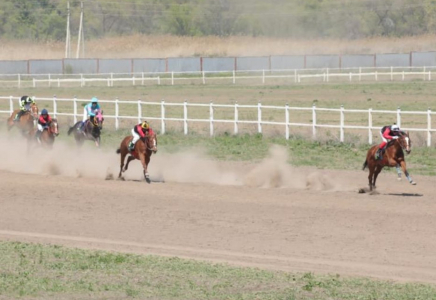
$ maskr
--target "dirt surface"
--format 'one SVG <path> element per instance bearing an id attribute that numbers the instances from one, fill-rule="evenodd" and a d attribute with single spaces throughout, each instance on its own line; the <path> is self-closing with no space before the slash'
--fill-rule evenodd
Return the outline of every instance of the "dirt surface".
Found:
<path id="1" fill-rule="evenodd" d="M 384 172 L 379 177 L 377 194 L 357 194 L 358 188 L 365 187 L 367 173 L 360 171 L 336 171 L 293 168 L 284 163 L 286 155 L 281 148 L 272 149 L 269 159 L 258 163 L 215 162 L 203 157 L 199 153 L 171 154 L 158 153 L 152 160 L 149 171 L 154 182 L 147 184 L 141 180 L 142 174 L 138 161 L 132 163 L 125 181 L 105 180 L 107 174 L 117 175 L 118 157 L 115 153 L 87 152 L 66 154 L 60 159 L 57 150 L 46 155 L 37 152 L 28 159 L 18 155 L 16 146 L 0 152 L 5 159 L 0 163 L 0 239 L 59 244 L 78 247 L 175 256 L 264 268 L 291 271 L 308 271 L 369 276 L 404 281 L 436 282 L 436 203 L 433 195 L 435 178 L 415 176 L 418 185 L 412 186 L 406 181 L 397 181 L 394 173 Z"/>

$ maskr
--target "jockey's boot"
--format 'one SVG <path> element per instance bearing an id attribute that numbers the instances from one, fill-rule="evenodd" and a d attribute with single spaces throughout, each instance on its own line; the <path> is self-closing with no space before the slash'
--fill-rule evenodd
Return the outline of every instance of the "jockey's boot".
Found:
<path id="1" fill-rule="evenodd" d="M 130 142 L 128 146 L 128 150 L 131 151 L 135 150 L 134 149 L 134 145 L 136 145 L 132 142 Z"/>
<path id="2" fill-rule="evenodd" d="M 376 153 L 376 155 L 375 155 L 377 160 L 381 160 L 382 158 L 382 151 L 384 150 L 379 148 Z"/>

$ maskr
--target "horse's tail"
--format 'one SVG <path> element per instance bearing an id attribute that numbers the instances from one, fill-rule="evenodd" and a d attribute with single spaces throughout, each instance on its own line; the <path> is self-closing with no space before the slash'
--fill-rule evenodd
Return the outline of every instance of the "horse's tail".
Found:
<path id="1" fill-rule="evenodd" d="M 366 170 L 365 169 L 368 165 L 367 158 L 363 164 L 362 169 L 362 170 Z"/>
<path id="2" fill-rule="evenodd" d="M 70 135 L 73 131 L 75 127 L 75 126 L 71 127 L 70 127 L 67 134 Z"/>
<path id="3" fill-rule="evenodd" d="M 116 151 L 117 154 L 120 154 L 121 153 L 121 149 L 119 147 Z"/>

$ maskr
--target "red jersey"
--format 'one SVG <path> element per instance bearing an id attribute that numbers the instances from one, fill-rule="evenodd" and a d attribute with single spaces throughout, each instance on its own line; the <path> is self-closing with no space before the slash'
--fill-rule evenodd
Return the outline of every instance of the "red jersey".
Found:
<path id="1" fill-rule="evenodd" d="M 147 129 L 143 129 L 141 126 L 142 123 L 141 123 L 135 126 L 135 132 L 137 132 L 143 139 L 146 136 L 144 130 L 145 130 Z M 148 135 L 152 135 L 153 133 L 153 131 L 150 127 L 148 130 Z"/>
<path id="2" fill-rule="evenodd" d="M 49 124 L 52 120 L 50 116 L 51 115 L 47 115 L 47 117 L 45 120 L 44 118 L 41 114 L 38 120 L 38 123 L 42 125 L 46 125 Z"/>

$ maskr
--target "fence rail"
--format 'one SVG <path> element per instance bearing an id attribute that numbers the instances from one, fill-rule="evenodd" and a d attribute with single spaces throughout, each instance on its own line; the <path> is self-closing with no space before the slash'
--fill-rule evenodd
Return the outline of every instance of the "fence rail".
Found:
<path id="1" fill-rule="evenodd" d="M 126 119 L 140 122 L 144 119 L 151 120 L 155 120 L 160 122 L 161 134 L 165 134 L 166 130 L 166 122 L 171 121 L 178 121 L 183 123 L 183 131 L 186 136 L 189 131 L 189 123 L 194 122 L 204 123 L 208 124 L 210 137 L 214 135 L 215 124 L 222 123 L 233 124 L 233 130 L 234 134 L 239 134 L 239 125 L 244 124 L 254 124 L 257 128 L 257 133 L 263 133 L 263 125 L 275 125 L 284 127 L 284 135 L 286 139 L 290 139 L 290 127 L 304 127 L 311 128 L 313 138 L 317 138 L 317 130 L 321 128 L 339 129 L 339 141 L 344 142 L 346 129 L 358 129 L 367 130 L 368 136 L 368 143 L 372 145 L 373 139 L 372 130 L 378 130 L 381 128 L 373 125 L 373 114 L 392 114 L 396 115 L 396 124 L 402 127 L 403 130 L 426 133 L 426 143 L 429 148 L 432 143 L 432 133 L 436 131 L 432 126 L 432 115 L 436 114 L 430 108 L 425 111 L 403 111 L 399 108 L 393 111 L 389 110 L 358 109 L 345 109 L 343 105 L 339 108 L 319 108 L 314 105 L 311 107 L 291 107 L 287 104 L 282 106 L 277 106 L 263 105 L 259 102 L 257 105 L 225 104 L 215 104 L 211 102 L 207 104 L 182 102 L 178 103 L 170 103 L 163 100 L 159 102 L 131 101 L 124 101 L 116 100 L 100 100 L 104 105 L 109 104 L 114 104 L 113 115 L 105 114 L 105 118 L 110 118 L 114 120 L 116 130 L 120 129 L 120 120 Z M 64 116 L 68 116 L 73 117 L 75 123 L 84 114 L 78 111 L 78 103 L 90 102 L 88 99 L 60 99 L 55 96 L 48 98 L 37 98 L 36 102 L 51 102 L 53 109 L 50 113 L 53 117 Z M 417 115 L 421 119 L 426 117 L 426 124 L 425 128 L 415 128 L 402 126 L 402 115 Z M 0 96 L 0 104 L 8 103 L 9 110 L 0 110 L 0 114 L 12 114 L 15 108 L 18 108 L 20 97 L 8 96 Z M 346 114 L 352 114 L 355 113 L 364 113 L 367 117 L 367 123 L 360 125 L 350 125 L 346 124 Z M 337 124 L 320 124 L 317 115 L 318 112 L 330 112 L 338 114 L 338 120 Z M 311 114 L 311 121 L 306 123 L 298 122 L 290 122 L 290 116 L 292 111 L 305 111 Z M 188 118 L 189 108 L 200 107 L 207 108 L 209 113 L 208 118 Z M 262 113 L 269 110 L 279 110 L 286 121 L 282 122 L 275 120 L 266 120 L 262 118 Z M 233 110 L 233 118 L 229 119 L 217 119 L 214 112 L 217 108 L 229 108 Z M 183 110 L 183 117 L 168 117 L 166 113 L 166 108 L 172 106 L 181 107 Z M 160 117 L 156 117 L 148 116 L 143 114 L 142 106 L 156 106 L 160 112 Z M 136 114 L 124 115 L 120 113 L 120 104 L 134 104 L 136 107 Z M 247 109 L 247 108 L 256 110 L 256 117 L 250 120 L 246 120 L 239 117 L 241 109 Z M 58 107 L 60 103 L 71 103 L 73 113 L 68 113 L 60 111 Z"/>
<path id="2" fill-rule="evenodd" d="M 158 85 L 165 84 L 171 85 L 182 84 L 185 82 L 203 84 L 216 84 L 217 82 L 227 84 L 234 84 L 248 80 L 262 84 L 269 82 L 273 83 L 279 80 L 297 84 L 311 80 L 322 80 L 322 82 L 329 82 L 332 80 L 345 80 L 351 82 L 355 81 L 370 80 L 378 81 L 382 80 L 395 81 L 403 81 L 410 79 L 432 80 L 432 72 L 436 71 L 436 66 L 426 66 L 422 67 L 351 68 L 294 69 L 288 70 L 263 70 L 241 71 L 210 71 L 188 72 L 161 72 L 117 73 L 85 74 L 35 74 L 31 75 L 27 74 L 0 74 L 0 84 L 4 86 L 21 88 L 26 87 L 63 87 L 70 85 L 83 87 L 88 85 L 105 85 L 110 87 L 119 84 L 144 85 L 149 83 Z"/>

